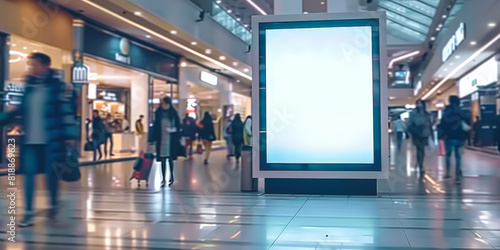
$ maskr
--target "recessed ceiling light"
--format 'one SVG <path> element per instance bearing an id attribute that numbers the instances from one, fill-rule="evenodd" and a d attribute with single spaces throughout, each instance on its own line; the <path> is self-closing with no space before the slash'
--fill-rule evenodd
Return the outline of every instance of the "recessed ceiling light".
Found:
<path id="1" fill-rule="evenodd" d="M 240 81 L 241 80 L 237 80 L 235 81 L 239 83 Z"/>
<path id="2" fill-rule="evenodd" d="M 323 5 L 326 3 L 324 1 L 320 3 Z"/>
<path id="3" fill-rule="evenodd" d="M 447 18 L 447 17 L 446 13 L 445 15 L 442 15 L 442 18 Z"/>
<path id="4" fill-rule="evenodd" d="M 133 15 L 140 16 L 143 14 L 141 12 L 137 11 L 133 13 L 135 14 Z"/>
<path id="5" fill-rule="evenodd" d="M 437 76 L 440 77 L 440 78 L 444 76 L 440 74 L 440 75 Z"/>
<path id="6" fill-rule="evenodd" d="M 437 91 L 438 95 L 439 94 L 443 92 L 440 90 Z"/>
<path id="7" fill-rule="evenodd" d="M 436 82 L 431 82 L 431 85 L 434 85 L 435 83 Z"/>
<path id="8" fill-rule="evenodd" d="M 237 63 L 236 61 L 231 64 L 234 66 L 238 66 L 238 61 Z"/>
<path id="9" fill-rule="evenodd" d="M 443 24 L 441 23 L 437 26 L 441 28 L 442 28 Z"/>
<path id="10" fill-rule="evenodd" d="M 241 18 L 238 18 L 235 20 L 240 21 L 241 21 Z"/>
<path id="11" fill-rule="evenodd" d="M 211 52 L 211 49 L 206 49 L 205 52 L 207 54 L 211 54 L 212 50 Z"/>
<path id="12" fill-rule="evenodd" d="M 474 45 L 473 46 L 477 44 L 477 42 L 476 41 L 472 41 L 471 40 L 470 45 Z"/>
<path id="13" fill-rule="evenodd" d="M 12 47 L 16 47 L 16 44 L 12 44 Z"/>
<path id="14" fill-rule="evenodd" d="M 450 63 L 450 66 L 453 66 L 454 64 L 455 63 Z"/>
<path id="15" fill-rule="evenodd" d="M 308 14 L 310 12 L 303 12 L 303 14 Z"/>
<path id="16" fill-rule="evenodd" d="M 444 71 L 448 71 L 448 68 L 445 68 Z"/>
<path id="17" fill-rule="evenodd" d="M 227 58 L 224 56 L 220 56 L 219 59 L 221 60 L 225 60 Z"/>
<path id="18" fill-rule="evenodd" d="M 244 27 L 248 27 L 249 25 L 248 24 L 244 24 Z"/>
<path id="19" fill-rule="evenodd" d="M 33 52 L 37 52 L 37 50 L 33 50 Z"/>
<path id="20" fill-rule="evenodd" d="M 437 38 L 434 36 L 433 36 L 429 39 L 432 41 L 433 41 Z"/>
<path id="21" fill-rule="evenodd" d="M 250 69 L 246 68 L 242 71 L 247 72 L 249 72 L 249 70 Z"/>
<path id="22" fill-rule="evenodd" d="M 26 46 L 22 48 L 25 50 L 28 49 Z"/>
<path id="23" fill-rule="evenodd" d="M 226 13 L 232 13 L 232 10 L 230 9 L 226 11 L 228 12 Z"/>
<path id="24" fill-rule="evenodd" d="M 458 55 L 456 55 L 455 58 L 458 59 L 461 57 Z"/>
<path id="25" fill-rule="evenodd" d="M 175 30 L 170 31 L 171 34 L 177 34 L 177 31 Z"/>
<path id="26" fill-rule="evenodd" d="M 217 3 L 220 4 L 223 2 L 220 0 L 218 0 Z"/>
<path id="27" fill-rule="evenodd" d="M 491 27 L 495 27 L 496 25 L 497 24 L 492 22 L 487 24 L 489 25 L 487 26 Z"/>
<path id="28" fill-rule="evenodd" d="M 437 26 L 436 31 L 440 31 L 441 29 L 442 28 L 438 27 Z"/>
<path id="29" fill-rule="evenodd" d="M 182 62 L 181 65 L 181 67 L 186 67 L 187 65 L 187 63 L 186 62 Z"/>
<path id="30" fill-rule="evenodd" d="M 191 42 L 191 45 L 197 45 L 197 43 L 198 42 L 195 41 Z"/>
<path id="31" fill-rule="evenodd" d="M 392 96 L 390 96 L 389 99 L 392 100 L 396 99 L 396 97 Z"/>
<path id="32" fill-rule="evenodd" d="M 148 38 L 151 38 L 151 35 L 147 35 L 144 37 Z"/>

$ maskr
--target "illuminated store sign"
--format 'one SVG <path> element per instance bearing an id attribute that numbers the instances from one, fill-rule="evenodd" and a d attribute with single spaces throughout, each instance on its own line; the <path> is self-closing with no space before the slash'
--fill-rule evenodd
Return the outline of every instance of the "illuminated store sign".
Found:
<path id="1" fill-rule="evenodd" d="M 200 76 L 200 80 L 211 85 L 216 86 L 218 82 L 218 77 L 215 75 L 211 74 L 207 72 L 202 71 Z"/>
<path id="2" fill-rule="evenodd" d="M 442 61 L 444 62 L 449 59 L 449 58 L 463 41 L 465 40 L 465 27 L 464 23 L 460 23 L 459 27 L 455 33 L 450 39 L 445 46 L 442 51 Z"/>
<path id="3" fill-rule="evenodd" d="M 112 92 L 102 91 L 100 94 L 100 99 L 102 99 L 108 101 L 116 101 L 118 100 L 117 93 Z"/>
<path id="4" fill-rule="evenodd" d="M 129 51 L 129 46 L 130 48 L 129 42 L 127 39 L 123 38 L 120 41 L 119 45 L 120 49 L 120 53 L 115 53 L 115 60 L 126 64 L 130 64 L 131 62 L 131 60 L 129 56 L 128 57 Z"/>
<path id="5" fill-rule="evenodd" d="M 20 93 L 24 93 L 25 92 L 25 88 L 24 84 L 14 83 L 9 83 L 5 86 L 5 90 L 8 92 Z"/>
<path id="6" fill-rule="evenodd" d="M 486 86 L 497 81 L 498 67 L 497 63 L 494 57 L 493 57 L 487 61 L 459 80 L 459 92 L 460 98 L 464 97 L 468 95 L 477 91 L 479 86 Z"/>

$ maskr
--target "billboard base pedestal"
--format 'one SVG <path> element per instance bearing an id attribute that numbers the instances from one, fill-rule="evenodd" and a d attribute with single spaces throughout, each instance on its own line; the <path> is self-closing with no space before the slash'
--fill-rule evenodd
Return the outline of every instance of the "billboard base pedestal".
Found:
<path id="1" fill-rule="evenodd" d="M 360 195 L 377 196 L 377 179 L 269 179 L 265 178 L 265 194 L 298 194 L 321 195 Z"/>

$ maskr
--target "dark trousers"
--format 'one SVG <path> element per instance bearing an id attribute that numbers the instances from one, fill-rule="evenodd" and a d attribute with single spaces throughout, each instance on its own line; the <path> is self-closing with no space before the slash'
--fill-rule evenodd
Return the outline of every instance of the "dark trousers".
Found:
<path id="1" fill-rule="evenodd" d="M 24 171 L 26 199 L 26 213 L 29 215 L 33 215 L 33 200 L 35 188 L 35 176 L 40 168 L 43 170 L 47 178 L 47 183 L 50 195 L 50 201 L 51 209 L 57 210 L 58 202 L 57 198 L 58 196 L 58 188 L 59 180 L 55 171 L 55 169 L 49 159 L 49 156 L 46 145 L 25 145 L 23 148 L 21 165 Z"/>
<path id="2" fill-rule="evenodd" d="M 99 155 L 99 159 L 103 158 L 102 157 L 101 144 L 99 144 L 98 140 L 95 139 L 92 141 L 93 145 L 93 160 L 96 161 L 97 159 L 96 155 L 98 154 L 96 154 L 98 151 Z"/>
<path id="3" fill-rule="evenodd" d="M 413 142 L 416 148 L 417 158 L 417 165 L 420 170 L 424 170 L 425 151 L 425 147 L 426 147 L 428 142 L 428 138 L 424 137 L 414 137 L 413 140 Z"/>
<path id="4" fill-rule="evenodd" d="M 110 154 L 113 154 L 113 147 L 114 143 L 113 142 L 113 138 L 112 133 L 106 133 L 105 137 L 104 152 L 105 155 L 108 155 L 107 150 L 108 139 L 110 142 Z"/>
<path id="5" fill-rule="evenodd" d="M 451 164 L 451 157 L 453 152 L 455 154 L 456 174 L 456 178 L 459 179 L 460 177 L 461 172 L 462 154 L 463 141 L 461 140 L 446 140 L 446 174 L 448 175 L 450 174 Z"/>
<path id="6" fill-rule="evenodd" d="M 396 132 L 396 140 L 397 148 L 400 149 L 401 149 L 403 140 L 404 132 Z"/>
<path id="7" fill-rule="evenodd" d="M 169 158 L 162 158 L 160 159 L 161 163 L 162 173 L 162 179 L 164 183 L 166 179 L 166 167 L 167 161 L 168 161 L 170 172 L 170 181 L 173 182 L 174 180 L 173 169 L 174 167 L 173 160 L 172 160 Z"/>
<path id="8" fill-rule="evenodd" d="M 234 149 L 235 158 L 238 159 L 241 157 L 242 145 L 242 143 L 234 143 L 233 141 Z"/>
<path id="9" fill-rule="evenodd" d="M 194 140 L 188 137 L 185 137 L 185 145 L 187 156 L 191 157 L 192 155 L 193 150 L 193 146 Z"/>

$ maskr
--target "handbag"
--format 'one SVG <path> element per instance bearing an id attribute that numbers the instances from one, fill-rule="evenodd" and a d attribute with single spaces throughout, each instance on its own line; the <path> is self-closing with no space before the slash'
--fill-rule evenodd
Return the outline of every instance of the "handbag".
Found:
<path id="1" fill-rule="evenodd" d="M 63 161 L 55 162 L 53 166 L 56 174 L 59 179 L 68 182 L 73 182 L 77 181 L 81 178 L 81 174 L 79 170 L 79 155 L 76 147 L 66 146 L 66 155 Z"/>
<path id="2" fill-rule="evenodd" d="M 88 141 L 87 141 L 84 146 L 84 151 L 94 151 L 94 147 L 92 142 Z"/>
<path id="3" fill-rule="evenodd" d="M 197 154 L 203 154 L 204 151 L 202 146 L 201 142 L 198 142 L 197 145 Z"/>
<path id="4" fill-rule="evenodd" d="M 446 148 L 444 140 L 439 140 L 438 145 L 438 155 L 441 156 L 446 156 Z"/>
<path id="5" fill-rule="evenodd" d="M 467 132 L 471 130 L 471 126 L 468 125 L 465 121 L 461 121 L 461 126 L 463 131 Z"/>

